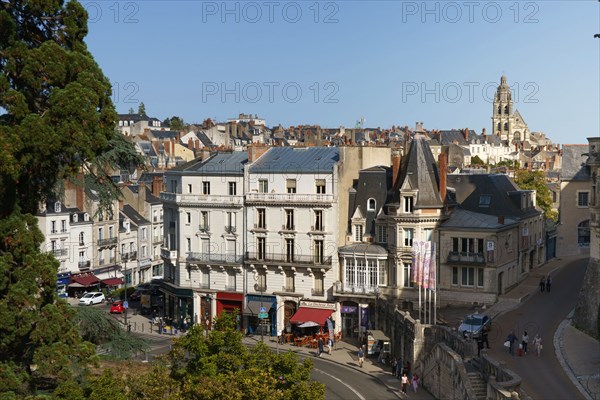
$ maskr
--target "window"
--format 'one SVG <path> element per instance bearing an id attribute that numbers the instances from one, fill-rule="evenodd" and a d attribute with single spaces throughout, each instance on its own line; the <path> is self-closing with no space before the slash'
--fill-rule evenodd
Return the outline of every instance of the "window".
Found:
<path id="1" fill-rule="evenodd" d="M 226 224 L 225 228 L 226 232 L 233 234 L 236 230 L 236 216 L 234 212 L 227 212 L 226 215 Z"/>
<path id="2" fill-rule="evenodd" d="M 432 241 L 432 237 L 433 229 L 429 228 L 425 228 L 423 231 L 423 240 L 426 241 Z"/>
<path id="3" fill-rule="evenodd" d="M 257 259 L 260 260 L 264 260 L 266 255 L 266 238 L 262 237 L 258 237 L 260 238 L 257 238 Z"/>
<path id="4" fill-rule="evenodd" d="M 361 224 L 358 224 L 354 225 L 354 241 L 357 242 L 362 242 L 363 238 L 363 227 Z"/>
<path id="5" fill-rule="evenodd" d="M 258 291 L 262 292 L 266 291 L 267 288 L 266 271 L 259 271 L 257 275 L 257 287 Z"/>
<path id="6" fill-rule="evenodd" d="M 186 222 L 188 225 L 191 224 L 191 213 L 187 212 L 186 215 Z"/>
<path id="7" fill-rule="evenodd" d="M 286 216 L 286 220 L 285 229 L 288 230 L 294 230 L 294 210 L 292 209 L 286 209 L 285 212 Z"/>
<path id="8" fill-rule="evenodd" d="M 210 195 L 210 182 L 208 181 L 203 181 L 202 184 L 203 190 L 203 194 L 206 195 Z"/>
<path id="9" fill-rule="evenodd" d="M 264 208 L 261 208 L 257 209 L 257 218 L 258 222 L 257 224 L 257 228 L 262 229 L 266 229 L 266 216 L 265 212 L 266 212 Z"/>
<path id="10" fill-rule="evenodd" d="M 578 192 L 578 207 L 588 207 L 589 203 L 589 192 L 585 191 L 586 192 Z"/>
<path id="11" fill-rule="evenodd" d="M 459 281 L 458 276 L 458 267 L 453 267 L 452 270 L 452 285 L 458 285 Z"/>
<path id="12" fill-rule="evenodd" d="M 210 272 L 209 268 L 206 268 L 202 269 L 202 277 L 201 286 L 204 288 L 210 288 Z"/>
<path id="13" fill-rule="evenodd" d="M 296 193 L 296 180 L 294 179 L 287 179 L 286 182 L 286 192 L 291 194 Z"/>
<path id="14" fill-rule="evenodd" d="M 192 185 L 190 184 L 187 185 L 188 189 L 188 193 L 190 193 L 191 195 L 192 191 Z"/>
<path id="15" fill-rule="evenodd" d="M 227 274 L 227 290 L 230 291 L 235 291 L 236 289 L 236 274 L 235 270 L 229 270 Z"/>
<path id="16" fill-rule="evenodd" d="M 85 244 L 84 237 L 84 232 L 80 232 L 79 235 L 79 245 L 82 246 Z"/>
<path id="17" fill-rule="evenodd" d="M 373 198 L 369 198 L 367 204 L 367 211 L 375 211 L 376 209 L 376 200 Z"/>
<path id="18" fill-rule="evenodd" d="M 412 196 L 405 196 L 403 200 L 404 200 L 404 212 L 407 213 L 412 213 L 414 209 L 413 198 Z"/>
<path id="19" fill-rule="evenodd" d="M 67 232 L 66 224 L 66 220 L 62 220 L 61 223 L 61 232 Z"/>
<path id="20" fill-rule="evenodd" d="M 113 226 L 109 226 L 109 238 L 113 238 Z"/>
<path id="21" fill-rule="evenodd" d="M 236 182 L 229 182 L 228 185 L 228 192 L 230 196 L 235 196 L 236 194 Z"/>
<path id="22" fill-rule="evenodd" d="M 143 240 L 147 240 L 147 228 L 143 227 L 145 228 L 142 228 L 141 233 L 141 239 Z"/>
<path id="23" fill-rule="evenodd" d="M 170 180 L 170 184 L 171 188 L 170 192 L 175 193 L 177 192 L 177 181 L 175 180 Z"/>
<path id="24" fill-rule="evenodd" d="M 415 285 L 412 281 L 412 264 L 410 263 L 403 263 L 403 283 L 404 287 L 412 287 Z"/>
<path id="25" fill-rule="evenodd" d="M 187 252 L 191 252 L 191 238 L 186 238 L 186 250 Z"/>
<path id="26" fill-rule="evenodd" d="M 318 231 L 323 231 L 323 211 L 321 210 L 316 210 L 314 211 L 315 221 L 315 225 L 313 230 Z"/>
<path id="27" fill-rule="evenodd" d="M 290 292 L 294 292 L 295 288 L 294 275 L 294 271 L 290 270 L 286 270 L 285 273 L 285 291 Z"/>
<path id="28" fill-rule="evenodd" d="M 381 243 L 387 243 L 387 227 L 384 225 L 378 225 L 377 228 L 378 238 L 378 242 Z"/>
<path id="29" fill-rule="evenodd" d="M 258 184 L 258 189 L 259 193 L 268 193 L 268 181 L 265 179 L 259 179 Z"/>
<path id="30" fill-rule="evenodd" d="M 462 274 L 461 275 L 461 285 L 464 286 L 474 286 L 474 268 L 469 268 L 463 267 L 461 270 Z"/>
<path id="31" fill-rule="evenodd" d="M 51 221 L 51 233 L 57 233 L 56 222 L 57 221 Z"/>
<path id="32" fill-rule="evenodd" d="M 200 228 L 201 231 L 208 231 L 209 229 L 209 216 L 208 211 L 201 211 L 201 215 Z"/>
<path id="33" fill-rule="evenodd" d="M 141 253 L 140 257 L 142 258 L 146 258 L 147 256 L 147 245 L 146 247 L 145 245 L 141 247 Z"/>
<path id="34" fill-rule="evenodd" d="M 324 293 L 324 274 L 321 272 L 315 272 L 314 275 L 314 295 L 323 295 Z"/>
<path id="35" fill-rule="evenodd" d="M 103 235 L 104 233 L 103 228 L 99 228 L 98 230 L 98 234 L 99 240 L 102 240 L 103 239 Z"/>
<path id="36" fill-rule="evenodd" d="M 323 254 L 324 256 L 324 244 L 323 240 L 315 240 L 314 243 L 314 262 L 317 264 L 322 264 L 324 259 Z"/>
<path id="37" fill-rule="evenodd" d="M 490 205 L 491 199 L 491 195 L 487 195 L 483 194 L 485 195 L 481 195 L 479 201 L 479 207 L 483 207 L 488 208 Z"/>
<path id="38" fill-rule="evenodd" d="M 409 247 L 412 246 L 413 242 L 414 233 L 413 229 L 403 229 L 404 245 Z"/>
<path id="39" fill-rule="evenodd" d="M 578 245 L 586 247 L 590 245 L 590 228 L 589 224 L 590 222 L 591 221 L 587 220 L 578 224 Z"/>
<path id="40" fill-rule="evenodd" d="M 293 262 L 294 260 L 294 239 L 287 239 L 285 240 L 286 244 L 286 262 Z"/>
<path id="41" fill-rule="evenodd" d="M 484 285 L 484 269 L 482 268 L 478 268 L 477 271 L 477 286 L 479 287 L 483 287 Z"/>
<path id="42" fill-rule="evenodd" d="M 326 192 L 325 180 L 323 179 L 317 179 L 316 182 L 316 193 L 319 194 L 325 194 Z"/>

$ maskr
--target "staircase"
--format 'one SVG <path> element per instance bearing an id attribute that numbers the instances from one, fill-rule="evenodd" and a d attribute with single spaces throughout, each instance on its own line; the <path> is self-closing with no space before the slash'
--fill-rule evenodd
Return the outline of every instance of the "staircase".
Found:
<path id="1" fill-rule="evenodd" d="M 474 395 L 476 399 L 481 400 L 486 400 L 487 396 L 487 384 L 478 372 L 468 372 L 469 380 L 474 391 Z"/>

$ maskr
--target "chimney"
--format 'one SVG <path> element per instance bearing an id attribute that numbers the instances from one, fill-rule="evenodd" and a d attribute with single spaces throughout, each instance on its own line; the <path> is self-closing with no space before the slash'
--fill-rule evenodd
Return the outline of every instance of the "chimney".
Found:
<path id="1" fill-rule="evenodd" d="M 155 197 L 160 198 L 160 192 L 162 191 L 163 181 L 162 177 L 158 176 L 153 176 L 152 185 L 152 193 Z"/>
<path id="2" fill-rule="evenodd" d="M 124 201 L 123 199 L 119 199 L 119 209 L 122 210 L 123 210 L 124 205 Z"/>
<path id="3" fill-rule="evenodd" d="M 392 188 L 396 188 L 400 174 L 401 154 L 401 149 L 399 148 L 392 148 Z"/>
<path id="4" fill-rule="evenodd" d="M 269 146 L 254 144 L 248 146 L 248 162 L 253 162 L 257 160 L 270 148 Z"/>
<path id="5" fill-rule="evenodd" d="M 465 128 L 463 132 L 464 137 L 467 142 L 468 142 L 469 138 L 469 129 L 467 128 Z"/>
<path id="6" fill-rule="evenodd" d="M 447 184 L 447 156 L 445 153 L 441 153 L 438 158 L 439 162 L 440 170 L 440 176 L 439 191 L 442 202 L 445 203 L 446 198 Z"/>
<path id="7" fill-rule="evenodd" d="M 194 147 L 194 143 L 192 138 L 190 137 L 188 140 L 188 149 L 192 150 Z"/>
<path id="8" fill-rule="evenodd" d="M 504 225 L 505 219 L 506 218 L 502 215 L 498 216 L 498 222 L 500 225 Z"/>

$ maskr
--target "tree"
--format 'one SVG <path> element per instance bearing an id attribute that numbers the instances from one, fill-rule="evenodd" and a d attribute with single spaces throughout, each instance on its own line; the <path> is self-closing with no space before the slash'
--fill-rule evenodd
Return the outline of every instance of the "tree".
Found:
<path id="1" fill-rule="evenodd" d="M 479 156 L 475 155 L 475 156 L 471 158 L 471 164 L 474 165 L 485 165 L 485 163 Z"/>
<path id="2" fill-rule="evenodd" d="M 172 116 L 169 121 L 170 129 L 174 131 L 179 131 L 183 130 L 185 125 L 183 119 L 177 116 Z"/>
<path id="3" fill-rule="evenodd" d="M 552 194 L 546 183 L 545 174 L 541 171 L 517 170 L 515 176 L 514 181 L 521 189 L 530 190 L 536 190 L 536 201 L 538 206 L 543 210 L 545 218 L 556 222 L 558 219 L 558 213 L 552 210 Z"/>
<path id="4" fill-rule="evenodd" d="M 128 111 L 128 114 L 134 114 L 135 112 L 133 108 L 131 106 Z"/>
<path id="5" fill-rule="evenodd" d="M 145 104 L 142 102 L 141 101 L 138 107 L 138 114 L 142 116 L 145 116 L 146 114 Z"/>

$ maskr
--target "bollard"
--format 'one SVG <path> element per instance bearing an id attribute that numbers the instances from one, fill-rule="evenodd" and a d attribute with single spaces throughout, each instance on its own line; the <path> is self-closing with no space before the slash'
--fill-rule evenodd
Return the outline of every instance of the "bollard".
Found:
<path id="1" fill-rule="evenodd" d="M 128 324 L 127 327 L 127 331 L 130 332 L 131 332 L 131 324 Z"/>
<path id="2" fill-rule="evenodd" d="M 141 323 L 142 333 L 144 333 L 144 325 L 142 324 Z"/>

